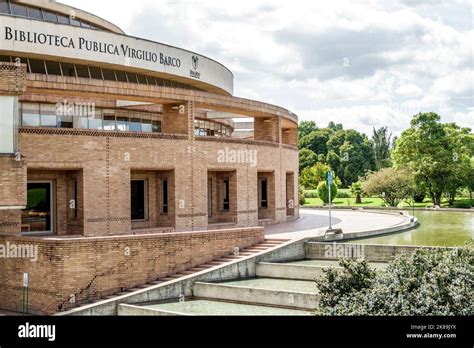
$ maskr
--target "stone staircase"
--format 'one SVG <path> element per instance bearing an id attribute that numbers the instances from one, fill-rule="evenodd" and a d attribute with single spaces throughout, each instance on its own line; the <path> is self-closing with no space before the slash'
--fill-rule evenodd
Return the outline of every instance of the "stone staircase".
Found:
<path id="1" fill-rule="evenodd" d="M 190 275 L 228 263 L 254 255 L 287 242 L 289 240 L 283 239 L 266 239 L 262 242 L 241 250 L 237 253 L 227 255 L 211 261 L 177 273 L 163 277 L 153 281 L 131 288 L 123 289 L 123 290 L 101 298 L 90 301 L 87 303 L 95 303 L 137 291 L 152 286 L 178 279 L 182 277 Z"/>

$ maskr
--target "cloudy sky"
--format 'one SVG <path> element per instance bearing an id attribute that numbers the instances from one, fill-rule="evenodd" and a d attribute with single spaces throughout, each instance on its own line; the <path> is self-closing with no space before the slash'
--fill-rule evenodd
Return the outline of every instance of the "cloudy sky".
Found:
<path id="1" fill-rule="evenodd" d="M 300 120 L 314 120 L 321 127 L 332 121 L 343 123 L 346 128 L 353 128 L 370 134 L 372 127 L 388 126 L 395 135 L 408 127 L 411 116 L 421 111 L 434 111 L 440 114 L 445 122 L 454 121 L 461 125 L 474 128 L 473 6 L 471 0 L 404 0 L 370 1 L 243 0 L 230 2 L 219 0 L 105 0 L 96 1 L 62 0 L 60 1 L 96 14 L 117 24 L 129 34 L 192 50 L 217 60 L 232 70 L 235 76 L 235 95 L 276 104 L 289 109 L 298 114 Z"/>

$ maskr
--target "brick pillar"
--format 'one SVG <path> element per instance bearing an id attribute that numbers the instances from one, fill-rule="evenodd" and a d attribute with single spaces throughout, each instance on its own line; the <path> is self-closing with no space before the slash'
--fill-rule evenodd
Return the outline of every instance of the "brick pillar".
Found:
<path id="1" fill-rule="evenodd" d="M 195 127 L 189 123 L 193 117 L 192 115 L 190 118 L 190 114 L 194 114 L 189 112 L 190 102 L 184 102 L 180 104 L 167 104 L 163 105 L 163 118 L 162 127 L 163 133 L 178 134 L 189 135 L 189 130 L 191 126 Z"/>
<path id="2" fill-rule="evenodd" d="M 259 117 L 254 119 L 254 139 L 259 140 L 273 142 L 280 142 L 280 129 L 279 122 L 280 124 L 279 118 L 270 116 L 266 117 Z"/>
<path id="3" fill-rule="evenodd" d="M 284 128 L 286 129 L 282 129 L 282 143 L 284 144 L 296 146 L 298 145 L 298 132 L 297 128 Z"/>

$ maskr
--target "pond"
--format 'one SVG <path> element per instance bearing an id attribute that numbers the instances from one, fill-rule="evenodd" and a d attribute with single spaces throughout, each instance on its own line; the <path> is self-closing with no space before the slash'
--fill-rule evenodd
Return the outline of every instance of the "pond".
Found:
<path id="1" fill-rule="evenodd" d="M 367 244 L 380 244 L 403 245 L 436 246 L 463 246 L 466 242 L 471 244 L 474 240 L 474 212 L 420 211 L 415 211 L 414 214 L 420 223 L 417 228 L 404 232 L 397 233 L 376 237 L 358 239 L 356 243 Z M 407 212 L 408 214 L 413 215 L 413 212 Z"/>

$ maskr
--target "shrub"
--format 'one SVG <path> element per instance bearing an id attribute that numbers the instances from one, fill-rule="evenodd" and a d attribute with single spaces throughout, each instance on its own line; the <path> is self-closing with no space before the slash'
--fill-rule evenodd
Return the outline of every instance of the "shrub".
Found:
<path id="1" fill-rule="evenodd" d="M 362 191 L 369 196 L 376 196 L 382 199 L 386 205 L 393 207 L 399 206 L 397 205 L 409 196 L 413 189 L 414 183 L 411 173 L 402 169 L 388 168 L 384 168 L 379 171 L 370 173 L 362 180 Z"/>
<path id="2" fill-rule="evenodd" d="M 322 181 L 318 186 L 317 190 L 319 198 L 325 203 L 328 204 L 329 202 L 329 196 L 328 187 L 326 181 Z M 331 186 L 331 199 L 333 200 L 337 195 L 337 187 L 335 183 L 333 182 Z"/>
<path id="3" fill-rule="evenodd" d="M 304 197 L 307 198 L 318 198 L 318 195 L 317 190 L 307 190 L 305 191 L 304 192 Z"/>
<path id="4" fill-rule="evenodd" d="M 339 191 L 338 193 L 337 191 L 336 198 L 352 198 L 351 194 L 349 192 L 343 191 Z"/>
<path id="5" fill-rule="evenodd" d="M 301 186 L 299 186 L 299 190 L 298 194 L 299 204 L 300 206 L 304 206 L 306 202 L 306 200 L 304 194 L 304 188 Z"/>
<path id="6" fill-rule="evenodd" d="M 323 271 L 323 276 L 315 281 L 321 296 L 319 314 L 326 315 L 437 315 L 441 316 L 452 315 L 472 315 L 474 311 L 474 293 L 472 289 L 474 274 L 473 266 L 474 260 L 474 252 L 467 246 L 459 249 L 452 249 L 418 250 L 412 255 L 401 255 L 389 264 L 388 269 L 376 271 L 365 261 L 360 262 L 345 260 L 339 262 L 343 270 L 328 269 Z"/>
<path id="7" fill-rule="evenodd" d="M 426 195 L 426 193 L 424 192 L 417 192 L 413 195 L 413 199 L 415 203 L 423 203 L 425 199 Z"/>
<path id="8" fill-rule="evenodd" d="M 459 201 L 454 203 L 454 208 L 465 209 L 470 209 L 472 207 L 472 203 L 468 201 Z"/>

